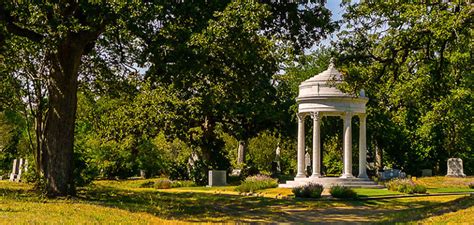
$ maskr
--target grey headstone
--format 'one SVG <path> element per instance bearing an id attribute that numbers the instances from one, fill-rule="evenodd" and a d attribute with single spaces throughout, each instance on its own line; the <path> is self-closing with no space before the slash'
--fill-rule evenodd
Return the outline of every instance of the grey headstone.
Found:
<path id="1" fill-rule="evenodd" d="M 445 176 L 454 177 L 464 177 L 466 176 L 463 171 L 463 164 L 462 159 L 458 158 L 449 158 L 447 162 L 447 175 Z"/>
<path id="2" fill-rule="evenodd" d="M 400 172 L 400 178 L 406 178 L 407 177 L 405 172 Z"/>
<path id="3" fill-rule="evenodd" d="M 379 171 L 379 176 L 381 180 L 387 180 L 395 178 L 402 178 L 407 175 L 403 172 L 400 171 L 402 170 L 386 168 L 384 171 L 380 172 Z"/>
<path id="4" fill-rule="evenodd" d="M 430 169 L 423 169 L 421 170 L 422 172 L 422 177 L 431 176 L 432 176 L 432 170 Z"/>
<path id="5" fill-rule="evenodd" d="M 223 186 L 227 185 L 226 178 L 226 171 L 224 170 L 210 170 L 208 176 L 209 174 L 209 185 L 207 185 L 211 187 L 214 186 Z"/>

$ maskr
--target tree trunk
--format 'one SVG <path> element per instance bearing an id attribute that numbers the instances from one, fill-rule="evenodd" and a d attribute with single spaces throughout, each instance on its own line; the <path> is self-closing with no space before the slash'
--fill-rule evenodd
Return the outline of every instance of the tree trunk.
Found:
<path id="1" fill-rule="evenodd" d="M 48 196 L 58 196 L 75 195 L 75 189 L 73 173 L 73 155 L 74 135 L 75 121 L 77 102 L 78 71 L 83 49 L 73 39 L 67 38 L 59 47 L 59 52 L 50 56 L 51 63 L 53 68 L 51 74 L 48 87 L 49 95 L 49 107 L 45 129 L 45 142 L 43 150 L 45 151 L 46 155 L 43 160 L 45 170 L 44 171 L 46 179 L 46 189 Z"/>

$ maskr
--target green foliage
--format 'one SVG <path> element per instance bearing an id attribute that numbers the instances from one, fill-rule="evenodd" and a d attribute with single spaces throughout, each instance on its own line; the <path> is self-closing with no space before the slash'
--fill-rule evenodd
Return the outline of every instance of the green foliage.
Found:
<path id="1" fill-rule="evenodd" d="M 368 103 L 368 135 L 369 151 L 376 146 L 384 151 L 384 158 L 388 163 L 402 168 L 409 173 L 416 173 L 419 168 L 433 168 L 436 174 L 446 174 L 446 160 L 451 157 L 461 157 L 470 165 L 473 161 L 473 143 L 474 127 L 472 101 L 473 97 L 472 54 L 473 45 L 472 8 L 468 3 L 461 2 L 455 3 L 417 4 L 394 2 L 373 3 L 368 1 L 357 4 L 346 4 L 347 13 L 343 16 L 348 28 L 340 32 L 337 50 L 340 54 L 340 66 L 349 85 L 345 86 L 345 90 L 355 94 L 363 87 L 370 99 Z M 465 166 L 469 171 L 472 166 Z"/>
<path id="2" fill-rule="evenodd" d="M 422 185 L 416 184 L 410 179 L 393 179 L 388 182 L 385 185 L 388 189 L 392 191 L 396 191 L 408 194 L 412 194 L 417 193 L 421 194 L 426 193 L 427 189 Z"/>
<path id="3" fill-rule="evenodd" d="M 194 162 L 194 166 L 191 168 L 190 169 L 189 178 L 197 184 L 197 185 L 202 186 L 207 184 L 208 182 L 208 168 L 209 168 L 203 160 L 198 160 Z"/>
<path id="4" fill-rule="evenodd" d="M 304 185 L 296 187 L 293 188 L 292 191 L 295 196 L 295 197 L 308 198 L 320 198 L 321 196 L 321 194 L 324 189 L 322 185 L 321 184 L 313 183 L 309 183 Z"/>
<path id="5" fill-rule="evenodd" d="M 28 137 L 28 133 L 25 119 L 17 112 L 9 110 L 4 111 L 0 111 L 0 176 L 7 176 L 11 172 L 13 160 L 16 158 L 26 158 L 30 149 Z"/>
<path id="6" fill-rule="evenodd" d="M 326 174 L 331 175 L 336 175 L 340 174 L 343 168 L 342 155 L 342 140 L 341 140 L 339 135 L 336 135 L 331 137 L 330 136 L 329 140 L 323 143 L 323 164 L 325 168 Z"/>
<path id="7" fill-rule="evenodd" d="M 173 181 L 171 185 L 173 188 L 186 187 L 194 187 L 197 185 L 193 182 L 195 181 L 187 180 L 183 180 L 179 181 Z"/>
<path id="8" fill-rule="evenodd" d="M 345 186 L 341 186 L 335 185 L 330 188 L 330 195 L 336 198 L 347 199 L 355 199 L 357 198 L 357 194 L 354 190 L 349 187 Z"/>
<path id="9" fill-rule="evenodd" d="M 237 156 L 238 143 L 237 139 L 225 133 L 220 134 L 225 143 L 225 152 L 229 152 L 227 156 L 232 163 L 232 167 L 236 169 L 241 169 L 241 173 L 240 177 L 242 181 L 248 176 L 252 176 L 261 173 L 266 173 L 271 174 L 272 164 L 276 157 L 276 150 L 277 146 L 280 146 L 280 165 L 282 174 L 289 174 L 296 166 L 296 160 L 294 156 L 296 155 L 296 139 L 289 137 L 285 137 L 279 134 L 267 130 L 260 133 L 255 137 L 251 138 L 247 146 L 246 163 L 242 165 L 237 165 L 236 160 Z"/>
<path id="10" fill-rule="evenodd" d="M 155 182 L 156 181 L 147 181 L 142 183 L 138 186 L 141 188 L 152 188 L 154 186 Z"/>
<path id="11" fill-rule="evenodd" d="M 144 182 L 139 185 L 140 188 L 147 188 L 166 189 L 172 188 L 187 187 L 193 187 L 197 185 L 192 181 L 187 180 L 179 181 L 173 181 L 169 179 L 163 178 L 161 178 L 155 181 L 148 181 Z"/>
<path id="12" fill-rule="evenodd" d="M 250 161 L 256 166 L 258 171 L 262 171 L 271 172 L 271 162 L 275 160 L 275 150 L 277 147 L 279 141 L 277 137 L 268 132 L 263 132 L 254 138 L 250 139 L 248 146 L 248 152 L 247 157 L 249 162 Z"/>
<path id="13" fill-rule="evenodd" d="M 155 182 L 153 185 L 154 188 L 159 189 L 167 189 L 172 188 L 172 181 L 168 179 L 160 179 L 156 181 Z"/>
<path id="14" fill-rule="evenodd" d="M 270 188 L 274 188 L 278 186 L 277 180 L 265 175 L 254 175 L 256 176 L 251 176 L 246 178 L 240 185 L 236 187 L 236 191 L 241 192 L 254 192 L 258 190 Z"/>

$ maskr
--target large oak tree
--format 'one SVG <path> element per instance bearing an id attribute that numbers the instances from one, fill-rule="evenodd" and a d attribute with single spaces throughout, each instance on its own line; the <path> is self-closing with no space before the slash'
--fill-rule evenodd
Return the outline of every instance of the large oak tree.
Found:
<path id="1" fill-rule="evenodd" d="M 102 33 L 122 15 L 132 13 L 127 4 L 101 3 L 95 3 L 91 1 L 63 1 L 43 2 L 1 1 L 0 6 L 0 46 L 3 57 L 16 57 L 15 53 L 29 44 L 40 46 L 48 68 L 43 77 L 46 82 L 48 105 L 43 134 L 45 141 L 38 146 L 36 161 L 46 180 L 46 191 L 49 196 L 71 195 L 75 194 L 75 190 L 73 178 L 73 157 L 74 127 L 76 112 L 78 80 L 79 70 L 83 57 L 92 51 L 97 40 Z M 3 66 L 7 67 L 13 65 L 6 65 L 2 62 Z"/>

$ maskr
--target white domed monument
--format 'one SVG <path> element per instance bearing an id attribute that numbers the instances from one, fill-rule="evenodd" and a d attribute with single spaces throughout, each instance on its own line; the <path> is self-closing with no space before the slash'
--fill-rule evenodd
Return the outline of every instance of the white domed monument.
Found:
<path id="1" fill-rule="evenodd" d="M 341 185 L 353 187 L 381 187 L 368 178 L 366 170 L 366 160 L 367 156 L 366 141 L 366 104 L 368 100 L 363 90 L 359 91 L 361 95 L 357 96 L 342 92 L 336 85 L 343 83 L 343 76 L 335 67 L 332 58 L 328 69 L 313 77 L 303 82 L 299 86 L 299 94 L 296 100 L 298 104 L 298 127 L 297 172 L 296 176 L 293 181 L 288 181 L 284 184 L 278 186 L 290 188 L 303 185 L 307 183 L 319 183 L 326 187 L 334 185 Z M 343 132 L 343 170 L 341 177 L 323 177 L 321 171 L 321 155 L 320 126 L 322 118 L 331 116 L 341 117 L 344 121 Z M 313 122 L 312 155 L 312 173 L 308 178 L 305 173 L 305 117 L 310 116 Z M 360 121 L 359 132 L 359 172 L 356 178 L 352 172 L 352 126 L 351 121 L 354 116 L 358 116 Z"/>

